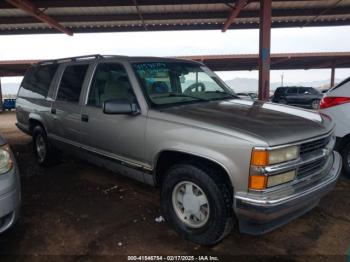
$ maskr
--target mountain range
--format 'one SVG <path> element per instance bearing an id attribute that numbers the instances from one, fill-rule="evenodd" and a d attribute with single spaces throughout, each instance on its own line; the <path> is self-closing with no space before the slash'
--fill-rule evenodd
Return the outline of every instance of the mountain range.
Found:
<path id="1" fill-rule="evenodd" d="M 258 79 L 250 78 L 233 78 L 235 79 L 224 81 L 236 92 L 257 92 L 258 88 Z M 285 81 L 284 86 L 302 86 L 313 87 L 321 90 L 329 88 L 330 82 L 329 78 L 324 80 L 311 81 L 301 82 L 286 82 Z M 281 86 L 281 82 L 271 82 L 270 85 L 270 91 L 274 91 L 276 88 Z M 340 79 L 336 79 L 335 82 L 337 83 L 341 81 Z"/>

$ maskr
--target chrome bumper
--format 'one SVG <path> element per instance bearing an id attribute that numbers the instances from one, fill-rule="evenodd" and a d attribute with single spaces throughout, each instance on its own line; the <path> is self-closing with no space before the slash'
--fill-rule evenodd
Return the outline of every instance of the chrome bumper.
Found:
<path id="1" fill-rule="evenodd" d="M 318 180 L 304 187 L 294 188 L 288 189 L 288 194 L 259 198 L 259 196 L 246 194 L 236 193 L 234 201 L 234 207 L 236 215 L 239 221 L 240 231 L 246 233 L 256 235 L 265 233 L 285 224 L 305 213 L 317 205 L 320 199 L 326 194 L 333 189 L 340 174 L 341 170 L 341 157 L 337 152 L 333 152 L 333 164 L 327 174 Z"/>

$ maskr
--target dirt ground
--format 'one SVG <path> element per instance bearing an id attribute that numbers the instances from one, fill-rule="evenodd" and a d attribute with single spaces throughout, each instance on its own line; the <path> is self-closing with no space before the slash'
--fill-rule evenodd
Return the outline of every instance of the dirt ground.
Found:
<path id="1" fill-rule="evenodd" d="M 307 214 L 285 226 L 263 236 L 248 236 L 235 231 L 215 247 L 202 247 L 181 239 L 165 222 L 157 223 L 154 219 L 160 215 L 159 190 L 117 175 L 106 170 L 77 160 L 66 160 L 54 167 L 43 169 L 38 167 L 33 157 L 31 139 L 19 131 L 15 126 L 15 113 L 0 113 L 0 131 L 9 142 L 17 158 L 21 173 L 23 202 L 22 207 L 22 217 L 14 229 L 0 236 L 0 255 L 8 255 L 1 258 L 18 259 L 28 261 L 46 260 L 79 261 L 89 261 L 96 259 L 116 261 L 126 261 L 128 255 L 176 255 L 215 256 L 222 260 L 233 261 L 234 257 L 256 259 L 258 255 L 265 259 L 302 260 L 309 259 L 346 261 L 350 246 L 350 180 L 342 177 L 334 191 L 322 200 L 319 206 Z"/>

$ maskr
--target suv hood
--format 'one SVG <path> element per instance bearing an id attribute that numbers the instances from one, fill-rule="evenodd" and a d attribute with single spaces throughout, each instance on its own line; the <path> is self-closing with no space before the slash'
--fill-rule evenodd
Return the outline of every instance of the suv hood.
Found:
<path id="1" fill-rule="evenodd" d="M 234 133 L 241 133 L 252 136 L 265 141 L 271 146 L 282 145 L 288 143 L 301 141 L 322 135 L 331 131 L 334 126 L 329 117 L 307 110 L 299 109 L 294 107 L 275 104 L 269 102 L 255 101 L 249 101 L 237 99 L 216 101 L 200 104 L 200 103 L 175 107 L 162 110 L 163 113 L 182 118 L 178 120 L 166 118 L 169 120 L 181 121 L 187 124 L 204 128 L 214 129 L 219 132 L 228 130 Z"/>

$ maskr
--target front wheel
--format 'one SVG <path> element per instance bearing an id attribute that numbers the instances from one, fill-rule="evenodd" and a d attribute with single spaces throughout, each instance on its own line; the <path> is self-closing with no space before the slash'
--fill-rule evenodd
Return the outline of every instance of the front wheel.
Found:
<path id="1" fill-rule="evenodd" d="M 232 197 L 226 183 L 220 179 L 217 173 L 210 169 L 202 168 L 188 164 L 178 164 L 169 169 L 162 184 L 161 193 L 161 203 L 165 218 L 175 229 L 184 238 L 202 245 L 212 245 L 223 239 L 232 230 L 233 222 Z"/>

